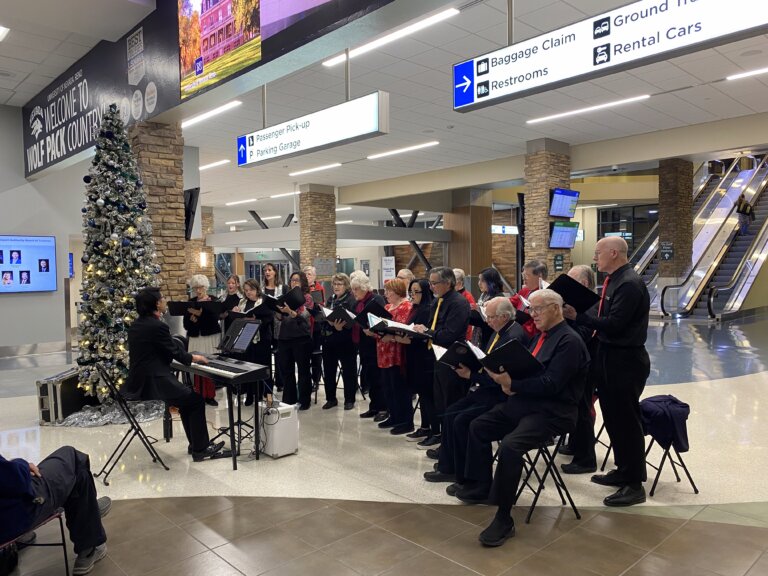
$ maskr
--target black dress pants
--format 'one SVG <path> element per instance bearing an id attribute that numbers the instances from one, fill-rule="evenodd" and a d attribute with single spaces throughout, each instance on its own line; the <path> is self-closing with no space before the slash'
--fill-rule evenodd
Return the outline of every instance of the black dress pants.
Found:
<path id="1" fill-rule="evenodd" d="M 368 388 L 369 409 L 378 412 L 387 411 L 387 406 L 383 386 L 381 370 L 378 366 L 377 359 L 374 348 L 374 355 L 360 355 L 361 369 L 360 380 L 361 386 L 364 390 Z"/>
<path id="2" fill-rule="evenodd" d="M 438 362 L 435 364 L 434 379 L 434 400 L 435 418 L 430 422 L 433 435 L 440 434 L 442 419 L 446 412 L 448 407 L 466 396 L 469 388 L 469 381 L 459 377 L 452 368 L 444 364 Z"/>
<path id="3" fill-rule="evenodd" d="M 284 387 L 282 401 L 288 404 L 294 404 L 298 403 L 303 407 L 309 407 L 311 400 L 311 387 L 310 360 L 312 349 L 312 341 L 310 335 L 303 338 L 278 341 L 278 359 Z M 296 376 L 298 372 L 298 381 Z"/>
<path id="4" fill-rule="evenodd" d="M 650 372 L 650 361 L 645 347 L 625 348 L 614 347 L 600 343 L 598 347 L 596 360 L 600 378 L 598 391 L 604 422 L 612 444 L 618 476 L 628 484 L 638 484 L 647 480 L 644 437 L 639 400 Z"/>
<path id="5" fill-rule="evenodd" d="M 413 425 L 413 417 L 412 394 L 402 373 L 400 365 L 381 369 L 383 383 L 389 416 L 389 422 L 395 425 Z"/>
<path id="6" fill-rule="evenodd" d="M 316 322 L 312 335 L 313 348 L 311 358 L 311 374 L 313 386 L 318 386 L 323 372 L 322 347 L 322 338 L 321 331 L 318 327 Z"/>
<path id="7" fill-rule="evenodd" d="M 192 448 L 193 452 L 201 452 L 209 445 L 210 441 L 206 420 L 205 407 L 205 403 L 202 397 L 189 388 L 185 391 L 178 388 L 174 388 L 173 393 L 169 392 L 169 396 L 159 398 L 168 404 L 178 408 L 181 421 L 189 444 Z M 180 391 L 181 395 L 172 395 Z"/>
<path id="8" fill-rule="evenodd" d="M 76 555 L 106 542 L 106 535 L 102 524 L 97 501 L 97 493 L 90 467 L 88 455 L 78 451 L 69 445 L 58 449 L 37 465 L 42 478 L 32 477 L 32 487 L 36 497 L 44 499 L 41 504 L 29 503 L 32 522 L 30 529 L 52 515 L 56 509 L 63 507 L 65 511 L 65 519 Z"/>
<path id="9" fill-rule="evenodd" d="M 344 390 L 344 403 L 354 403 L 358 384 L 357 379 L 357 356 L 355 348 L 351 342 L 334 342 L 326 340 L 323 345 L 322 360 L 325 392 L 327 401 L 336 401 L 336 376 L 339 363 L 341 364 L 341 371 Z"/>

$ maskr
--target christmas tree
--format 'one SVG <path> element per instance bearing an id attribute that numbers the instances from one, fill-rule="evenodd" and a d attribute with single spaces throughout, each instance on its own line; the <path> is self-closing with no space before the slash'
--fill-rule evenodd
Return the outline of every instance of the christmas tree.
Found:
<path id="1" fill-rule="evenodd" d="M 137 167 L 117 105 L 113 104 L 105 111 L 98 135 L 95 154 L 88 175 L 84 177 L 86 193 L 82 210 L 85 247 L 82 258 L 83 270 L 79 324 L 79 384 L 88 394 L 106 393 L 106 387 L 99 383 L 99 375 L 93 364 L 99 362 L 119 387 L 126 381 L 128 370 L 127 329 L 136 317 L 134 295 L 139 289 L 156 285 L 160 267 L 156 264 L 151 222 L 147 214 L 147 204 Z"/>

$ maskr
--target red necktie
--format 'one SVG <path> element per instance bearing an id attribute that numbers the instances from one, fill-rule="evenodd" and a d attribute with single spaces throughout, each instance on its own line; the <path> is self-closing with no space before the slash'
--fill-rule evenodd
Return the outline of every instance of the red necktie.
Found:
<path id="1" fill-rule="evenodd" d="M 609 274 L 605 279 L 602 287 L 601 296 L 598 309 L 598 316 L 600 318 L 604 300 L 606 295 L 608 285 L 610 280 Z"/>
<path id="2" fill-rule="evenodd" d="M 536 344 L 532 352 L 532 356 L 536 357 L 542 346 L 547 336 L 547 332 L 541 332 L 540 338 L 539 339 Z"/>

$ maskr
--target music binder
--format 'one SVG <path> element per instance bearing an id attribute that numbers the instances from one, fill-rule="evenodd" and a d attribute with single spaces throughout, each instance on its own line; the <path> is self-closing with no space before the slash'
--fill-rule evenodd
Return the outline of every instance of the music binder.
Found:
<path id="1" fill-rule="evenodd" d="M 544 369 L 543 365 L 536 359 L 524 345 L 517 340 L 511 340 L 496 348 L 480 360 L 481 365 L 491 371 L 497 373 L 505 372 L 509 373 L 512 379 L 519 378 L 524 378 L 532 376 Z"/>
<path id="2" fill-rule="evenodd" d="M 323 292 L 319 290 L 312 290 L 314 291 L 310 291 L 310 295 L 314 302 L 319 305 L 323 305 L 324 301 L 323 300 Z"/>
<path id="3" fill-rule="evenodd" d="M 355 321 L 360 324 L 363 328 L 367 329 L 369 328 L 368 315 L 370 313 L 380 318 L 387 319 L 391 319 L 392 315 L 382 306 L 372 298 L 365 306 L 361 312 L 355 317 Z"/>
<path id="4" fill-rule="evenodd" d="M 369 330 L 375 333 L 387 335 L 395 335 L 406 336 L 415 339 L 431 339 L 435 333 L 429 330 L 423 333 L 415 331 L 413 324 L 408 325 L 393 321 L 394 320 L 380 318 L 369 312 L 368 317 Z"/>
<path id="5" fill-rule="evenodd" d="M 299 286 L 297 286 L 278 298 L 267 294 L 264 298 L 266 304 L 276 312 L 280 312 L 279 307 L 287 305 L 291 310 L 295 311 L 305 304 L 305 299 L 302 290 Z"/>
<path id="6" fill-rule="evenodd" d="M 169 301 L 167 304 L 170 315 L 175 316 L 184 316 L 189 309 L 204 309 L 218 316 L 222 314 L 224 311 L 223 303 L 216 300 L 210 300 L 208 301 Z"/>
<path id="7" fill-rule="evenodd" d="M 566 274 L 562 274 L 550 284 L 549 288 L 562 296 L 565 303 L 570 305 L 579 313 L 583 313 L 599 302 L 600 298 L 596 293 Z"/>
<path id="8" fill-rule="evenodd" d="M 356 318 L 355 315 L 343 306 L 339 306 L 333 309 L 322 306 L 320 308 L 324 315 L 326 320 L 332 323 L 338 321 L 342 321 L 345 329 L 350 329 Z"/>
<path id="9" fill-rule="evenodd" d="M 455 369 L 463 365 L 471 371 L 476 372 L 482 370 L 483 366 L 480 359 L 487 357 L 484 352 L 469 342 L 463 341 L 455 341 L 441 356 L 438 361 Z"/>

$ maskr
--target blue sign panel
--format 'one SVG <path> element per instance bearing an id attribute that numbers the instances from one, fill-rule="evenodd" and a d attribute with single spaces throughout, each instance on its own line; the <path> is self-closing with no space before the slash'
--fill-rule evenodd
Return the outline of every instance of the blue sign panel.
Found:
<path id="1" fill-rule="evenodd" d="M 453 70 L 454 98 L 454 108 L 458 108 L 473 103 L 475 99 L 474 76 L 474 60 L 469 61 L 454 65 Z"/>
<path id="2" fill-rule="evenodd" d="M 238 137 L 237 142 L 237 150 L 238 166 L 241 166 L 247 163 L 247 159 L 246 136 L 244 135 Z"/>

